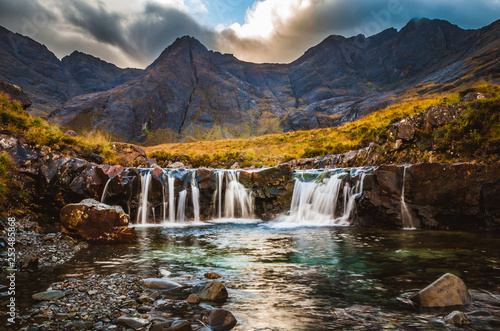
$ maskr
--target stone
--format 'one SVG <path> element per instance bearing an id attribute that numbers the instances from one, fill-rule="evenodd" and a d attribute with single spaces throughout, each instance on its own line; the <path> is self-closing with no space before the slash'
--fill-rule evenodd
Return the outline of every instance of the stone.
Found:
<path id="1" fill-rule="evenodd" d="M 76 137 L 79 135 L 73 130 L 67 130 L 64 134 L 65 136 Z"/>
<path id="2" fill-rule="evenodd" d="M 38 268 L 39 265 L 39 261 L 38 257 L 34 256 L 26 256 L 20 261 L 22 270 L 23 269 L 29 269 L 33 270 Z"/>
<path id="3" fill-rule="evenodd" d="M 140 318 L 135 317 L 121 316 L 115 320 L 115 323 L 127 326 L 134 329 L 137 329 L 145 327 L 151 323 L 148 320 Z"/>
<path id="4" fill-rule="evenodd" d="M 197 294 L 200 299 L 204 301 L 225 302 L 228 298 L 228 294 L 227 290 L 224 285 L 224 284 L 218 281 L 211 281 L 206 283 L 202 290 Z"/>
<path id="5" fill-rule="evenodd" d="M 104 204 L 92 199 L 85 199 L 79 203 L 73 204 L 69 204 L 62 208 L 60 212 L 60 218 L 63 231 L 68 234 L 80 237 L 86 240 L 104 242 L 130 242 L 134 237 L 135 233 L 134 228 L 128 227 L 129 217 L 120 206 L 111 206 Z"/>
<path id="6" fill-rule="evenodd" d="M 204 277 L 210 279 L 218 279 L 222 277 L 221 275 L 215 272 L 208 272 L 204 274 Z"/>
<path id="7" fill-rule="evenodd" d="M 212 331 L 222 331 L 231 330 L 237 324 L 237 320 L 231 312 L 225 309 L 212 309 L 205 318 Z"/>
<path id="8" fill-rule="evenodd" d="M 424 308 L 445 307 L 463 306 L 472 303 L 472 298 L 463 280 L 453 274 L 447 273 L 428 286 L 411 297 L 409 299 Z"/>
<path id="9" fill-rule="evenodd" d="M 145 304 L 150 304 L 154 302 L 154 299 L 146 295 L 143 295 L 137 298 L 138 303 L 139 302 Z"/>
<path id="10" fill-rule="evenodd" d="M 463 312 L 459 311 L 454 311 L 452 312 L 444 318 L 444 321 L 449 324 L 458 325 L 465 325 L 469 323 L 470 322 L 468 318 Z"/>
<path id="11" fill-rule="evenodd" d="M 173 169 L 185 167 L 186 166 L 182 163 L 180 162 L 176 162 L 167 166 L 169 167 L 167 168 L 173 168 Z"/>
<path id="12" fill-rule="evenodd" d="M 57 290 L 51 290 L 43 292 L 33 294 L 32 298 L 35 300 L 46 301 L 50 301 L 57 300 L 65 296 L 65 292 Z"/>
<path id="13" fill-rule="evenodd" d="M 136 145 L 125 143 L 113 143 L 113 147 L 118 153 L 119 164 L 126 167 L 132 167 L 149 166 L 149 161 L 147 155 L 143 149 Z"/>
<path id="14" fill-rule="evenodd" d="M 92 322 L 88 321 L 80 321 L 76 322 L 72 322 L 67 324 L 66 323 L 65 330 L 89 330 L 93 328 L 93 326 Z"/>
<path id="15" fill-rule="evenodd" d="M 201 301 L 197 294 L 192 294 L 190 295 L 189 295 L 187 299 L 186 298 L 187 303 L 192 304 L 194 305 L 199 303 Z"/>
<path id="16" fill-rule="evenodd" d="M 491 96 L 491 95 L 478 92 L 469 92 L 460 100 L 463 102 L 470 102 L 479 100 L 492 97 Z"/>
<path id="17" fill-rule="evenodd" d="M 176 282 L 162 278 L 145 278 L 147 279 L 143 279 L 139 282 L 145 287 L 151 289 L 165 290 L 169 290 L 181 287 L 182 285 Z"/>
<path id="18" fill-rule="evenodd" d="M 192 329 L 191 325 L 188 321 L 184 320 L 177 320 L 175 321 L 169 321 L 162 323 L 153 324 L 150 328 L 149 331 L 192 331 Z"/>

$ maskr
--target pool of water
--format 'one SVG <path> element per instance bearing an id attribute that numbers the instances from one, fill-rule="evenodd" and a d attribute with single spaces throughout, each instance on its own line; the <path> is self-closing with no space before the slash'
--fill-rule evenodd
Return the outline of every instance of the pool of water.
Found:
<path id="1" fill-rule="evenodd" d="M 27 295 L 44 289 L 52 282 L 89 273 L 108 274 L 120 272 L 145 276 L 156 276 L 159 268 L 168 270 L 175 276 L 198 274 L 213 270 L 224 276 L 230 297 L 224 308 L 231 310 L 239 321 L 237 330 L 319 330 L 343 328 L 348 329 L 447 329 L 440 319 L 446 312 L 418 312 L 401 303 L 397 298 L 424 287 L 446 272 L 450 272 L 462 278 L 470 289 L 486 291 L 498 294 L 500 290 L 500 237 L 498 233 L 483 232 L 394 231 L 371 229 L 347 228 L 311 228 L 281 229 L 271 228 L 263 224 L 236 224 L 220 223 L 206 226 L 175 228 L 137 228 L 137 239 L 131 244 L 109 245 L 93 245 L 77 254 L 73 260 L 61 266 L 35 273 L 19 275 L 19 283 L 25 283 L 21 290 Z M 354 315 L 352 328 L 338 321 L 338 309 L 369 310 L 370 323 L 359 320 L 359 315 Z M 473 330 L 500 330 L 500 318 L 490 317 L 474 324 Z"/>

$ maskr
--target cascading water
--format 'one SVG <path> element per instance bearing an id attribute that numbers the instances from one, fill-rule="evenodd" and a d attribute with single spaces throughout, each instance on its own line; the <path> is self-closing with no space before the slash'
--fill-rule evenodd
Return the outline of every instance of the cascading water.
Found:
<path id="1" fill-rule="evenodd" d="M 191 183 L 192 201 L 193 205 L 194 221 L 196 223 L 200 222 L 200 208 L 199 193 L 199 189 L 197 185 L 196 175 L 196 171 L 195 171 L 191 173 Z"/>
<path id="2" fill-rule="evenodd" d="M 177 210 L 177 217 L 176 221 L 182 223 L 186 222 L 185 221 L 185 204 L 186 202 L 187 190 L 185 189 L 179 193 L 178 203 Z"/>
<path id="3" fill-rule="evenodd" d="M 401 214 L 403 226 L 404 231 L 405 230 L 414 230 L 416 229 L 413 218 L 409 210 L 405 201 L 405 184 L 406 170 L 407 166 L 404 166 L 403 176 L 403 180 L 401 198 Z"/>
<path id="4" fill-rule="evenodd" d="M 105 201 L 107 193 L 108 188 L 110 183 L 112 179 L 112 177 L 110 177 L 106 183 L 104 188 L 103 191 L 101 199 L 101 203 L 105 203 Z"/>
<path id="5" fill-rule="evenodd" d="M 140 173 L 141 191 L 139 198 L 139 205 L 137 213 L 137 224 L 148 224 L 148 201 L 149 189 L 151 181 L 151 171 L 143 171 Z"/>
<path id="6" fill-rule="evenodd" d="M 229 219 L 249 219 L 254 218 L 253 207 L 254 209 L 254 198 L 251 190 L 247 189 L 238 181 L 239 173 L 235 170 L 220 170 L 216 172 L 216 190 L 214 194 L 214 207 L 216 208 L 215 213 L 220 220 L 223 217 Z M 226 187 L 224 197 L 224 203 L 222 203 L 222 185 L 225 177 Z"/>
<path id="7" fill-rule="evenodd" d="M 291 204 L 291 208 L 288 214 L 280 216 L 270 225 L 278 227 L 311 226 L 346 226 L 350 224 L 350 218 L 356 206 L 356 201 L 361 195 L 363 191 L 363 184 L 366 173 L 373 170 L 372 168 L 354 168 L 352 169 L 342 169 L 326 170 L 321 172 L 315 171 L 297 171 L 294 176 L 295 178 L 295 185 Z M 339 206 L 338 202 L 342 195 L 343 199 L 343 205 Z M 356 177 L 357 181 L 352 187 L 350 183 Z"/>

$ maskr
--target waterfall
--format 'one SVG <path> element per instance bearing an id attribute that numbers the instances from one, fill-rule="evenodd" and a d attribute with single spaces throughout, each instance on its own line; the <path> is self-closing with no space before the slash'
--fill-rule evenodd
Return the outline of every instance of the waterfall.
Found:
<path id="1" fill-rule="evenodd" d="M 107 181 L 104 188 L 101 199 L 101 203 L 105 203 L 105 201 L 107 193 L 108 187 L 112 179 L 112 177 L 110 177 Z"/>
<path id="2" fill-rule="evenodd" d="M 144 171 L 140 173 L 141 191 L 139 199 L 139 205 L 137 213 L 137 224 L 147 224 L 148 218 L 147 220 L 148 212 L 148 202 L 149 188 L 151 181 L 151 171 Z"/>
<path id="3" fill-rule="evenodd" d="M 326 170 L 321 172 L 315 171 L 297 171 L 294 176 L 295 178 L 295 185 L 290 210 L 288 214 L 277 217 L 275 222 L 270 225 L 277 227 L 310 226 L 324 226 L 329 225 L 346 226 L 350 224 L 350 219 L 356 207 L 356 201 L 361 195 L 363 191 L 363 184 L 366 173 L 373 170 L 370 168 L 354 168 L 352 169 L 342 169 Z M 357 177 L 357 182 L 352 186 L 350 182 Z M 340 198 L 343 198 L 343 203 L 339 204 Z"/>
<path id="4" fill-rule="evenodd" d="M 247 189 L 238 181 L 240 173 L 235 170 L 221 170 L 216 172 L 216 190 L 214 194 L 214 207 L 217 209 L 215 213 L 219 219 L 223 217 L 229 219 L 249 219 L 254 218 L 253 207 L 254 209 L 254 198 L 251 190 Z M 226 186 L 224 200 L 224 204 L 222 204 L 222 186 L 224 178 Z"/>
<path id="5" fill-rule="evenodd" d="M 413 221 L 413 218 L 409 210 L 405 201 L 405 182 L 406 170 L 407 166 L 404 166 L 403 176 L 403 180 L 401 198 L 401 214 L 403 226 L 404 231 L 405 230 L 415 230 L 416 228 Z"/>
<path id="6" fill-rule="evenodd" d="M 179 193 L 178 203 L 177 212 L 177 222 L 184 223 L 185 219 L 185 205 L 187 193 L 187 189 L 186 191 L 185 189 Z"/>
<path id="7" fill-rule="evenodd" d="M 196 176 L 196 171 L 195 171 L 191 173 L 191 181 L 192 201 L 193 205 L 194 221 L 196 223 L 200 222 L 200 208 L 199 193 L 199 189 L 197 185 Z"/>
<path id="8" fill-rule="evenodd" d="M 162 183 L 162 201 L 163 211 L 162 209 L 163 215 L 163 224 L 168 222 L 173 223 L 176 221 L 175 214 L 175 196 L 174 187 L 175 179 L 170 172 L 164 171 L 161 183 Z"/>

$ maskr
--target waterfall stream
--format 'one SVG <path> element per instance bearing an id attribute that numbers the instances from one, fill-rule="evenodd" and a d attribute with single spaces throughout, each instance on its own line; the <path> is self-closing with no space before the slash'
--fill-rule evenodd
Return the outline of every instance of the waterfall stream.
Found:
<path id="1" fill-rule="evenodd" d="M 414 221 L 409 209 L 405 201 L 405 186 L 406 170 L 407 166 L 403 166 L 403 180 L 401 198 L 401 214 L 403 226 L 404 231 L 405 230 L 415 230 L 416 228 L 414 224 Z"/>
<path id="2" fill-rule="evenodd" d="M 373 170 L 372 168 L 354 168 L 350 169 L 339 169 L 319 171 L 296 171 L 294 176 L 295 178 L 295 185 L 290 210 L 288 214 L 277 217 L 269 226 L 276 227 L 317 226 L 346 226 L 350 224 L 350 219 L 356 207 L 356 201 L 361 195 L 363 191 L 363 184 L 366 173 Z"/>
<path id="3" fill-rule="evenodd" d="M 148 201 L 149 189 L 151 181 L 151 171 L 141 171 L 140 176 L 141 190 L 139 198 L 139 205 L 137 213 L 137 224 L 148 224 L 148 215 L 149 203 Z"/>
<path id="4" fill-rule="evenodd" d="M 214 208 L 216 208 L 214 215 L 218 215 L 219 219 L 223 218 L 230 219 L 250 219 L 255 218 L 254 213 L 254 199 L 252 191 L 248 189 L 238 181 L 239 177 L 239 172 L 235 170 L 220 170 L 216 172 L 216 190 L 214 193 Z M 225 178 L 225 185 L 224 200 L 222 197 L 223 183 Z"/>

